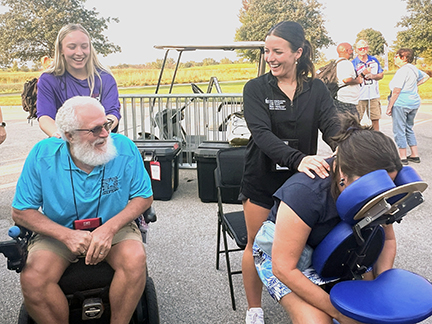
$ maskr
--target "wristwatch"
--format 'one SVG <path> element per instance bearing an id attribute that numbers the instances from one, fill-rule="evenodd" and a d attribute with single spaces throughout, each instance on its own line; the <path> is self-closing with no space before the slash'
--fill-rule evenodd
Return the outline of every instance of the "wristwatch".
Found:
<path id="1" fill-rule="evenodd" d="M 6 125 L 6 123 L 5 122 L 1 122 L 0 125 L 0 127 L 5 127 Z"/>

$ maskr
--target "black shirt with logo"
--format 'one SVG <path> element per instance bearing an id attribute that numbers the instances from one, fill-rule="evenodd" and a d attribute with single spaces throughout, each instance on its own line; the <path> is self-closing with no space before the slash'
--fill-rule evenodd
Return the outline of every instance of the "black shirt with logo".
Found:
<path id="1" fill-rule="evenodd" d="M 280 89 L 277 84 L 277 80 L 270 72 L 252 80 L 245 85 L 243 94 L 245 118 L 252 135 L 246 150 L 245 170 L 241 190 L 242 194 L 254 201 L 270 208 L 273 204 L 272 194 L 292 175 L 296 172 L 301 160 L 307 155 L 315 155 L 317 151 L 319 130 L 321 131 L 323 140 L 334 150 L 336 145 L 331 139 L 340 129 L 339 120 L 331 97 L 327 88 L 321 80 L 315 79 L 309 79 L 303 83 L 303 89 L 301 93 L 296 93 L 292 102 Z"/>

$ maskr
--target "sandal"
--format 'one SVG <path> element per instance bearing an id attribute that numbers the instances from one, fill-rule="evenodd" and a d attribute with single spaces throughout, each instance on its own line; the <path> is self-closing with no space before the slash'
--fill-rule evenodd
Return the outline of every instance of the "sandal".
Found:
<path id="1" fill-rule="evenodd" d="M 420 157 L 414 157 L 408 156 L 407 159 L 408 161 L 416 163 L 420 163 Z"/>

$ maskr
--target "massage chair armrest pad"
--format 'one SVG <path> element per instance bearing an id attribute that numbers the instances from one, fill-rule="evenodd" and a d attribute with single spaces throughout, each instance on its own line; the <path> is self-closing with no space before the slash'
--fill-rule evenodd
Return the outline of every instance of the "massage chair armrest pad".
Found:
<path id="1" fill-rule="evenodd" d="M 357 280 L 355 281 L 346 281 L 336 284 L 330 292 L 330 298 L 333 305 L 343 314 L 358 321 L 366 323 L 399 324 L 417 323 L 427 318 L 432 315 L 432 284 L 420 275 L 401 269 L 391 269 L 384 272 L 372 281 Z"/>

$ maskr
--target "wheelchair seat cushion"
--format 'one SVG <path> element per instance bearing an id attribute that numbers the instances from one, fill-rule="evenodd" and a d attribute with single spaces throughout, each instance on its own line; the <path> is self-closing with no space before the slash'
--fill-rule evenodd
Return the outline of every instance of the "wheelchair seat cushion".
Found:
<path id="1" fill-rule="evenodd" d="M 336 203 L 337 210 L 339 215 L 342 220 L 352 225 L 356 223 L 354 217 L 357 213 L 365 204 L 376 196 L 395 187 L 394 183 L 388 174 L 386 170 L 376 170 L 365 175 L 356 180 L 350 185 L 342 191 L 337 200 Z"/>
<path id="2" fill-rule="evenodd" d="M 114 275 L 114 271 L 109 264 L 105 262 L 101 262 L 96 265 L 86 265 L 83 257 L 81 258 L 76 263 L 72 263 L 66 270 L 59 282 L 59 284 L 63 292 L 67 295 L 72 294 L 78 291 L 83 291 L 102 288 L 109 286 Z"/>
<path id="3" fill-rule="evenodd" d="M 336 284 L 330 292 L 330 298 L 333 305 L 343 314 L 358 321 L 365 323 L 392 324 L 412 324 L 417 323 L 427 318 L 432 315 L 432 284 L 427 280 L 421 276 L 405 270 L 399 269 L 391 269 L 381 274 L 377 279 L 370 281 L 346 281 Z"/>

